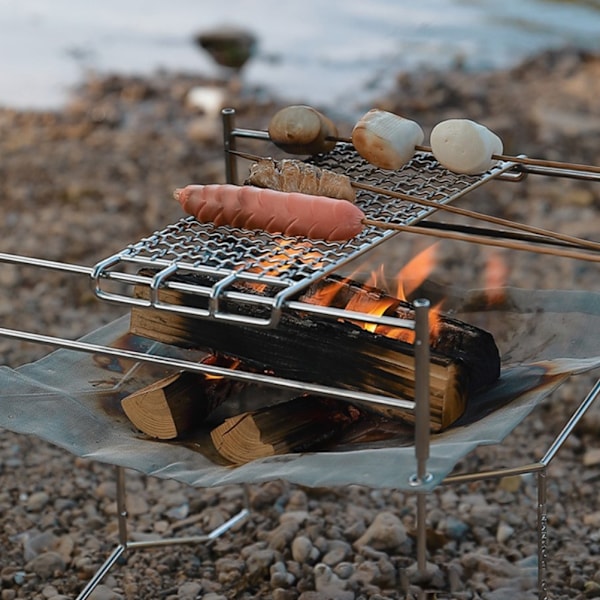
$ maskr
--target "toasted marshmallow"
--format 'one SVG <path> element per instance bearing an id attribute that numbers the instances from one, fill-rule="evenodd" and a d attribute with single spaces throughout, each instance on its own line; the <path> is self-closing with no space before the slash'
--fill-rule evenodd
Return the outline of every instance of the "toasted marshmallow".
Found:
<path id="1" fill-rule="evenodd" d="M 410 161 L 415 152 L 415 147 L 424 141 L 424 133 L 419 124 L 413 121 L 383 110 L 372 109 L 363 116 L 356 124 L 352 133 L 352 142 L 358 153 L 367 161 L 380 168 L 390 170 L 397 170 Z"/>

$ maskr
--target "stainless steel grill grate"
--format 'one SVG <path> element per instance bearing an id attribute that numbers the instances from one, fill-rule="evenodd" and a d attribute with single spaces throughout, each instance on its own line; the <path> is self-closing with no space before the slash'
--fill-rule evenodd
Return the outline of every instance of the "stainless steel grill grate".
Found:
<path id="1" fill-rule="evenodd" d="M 189 216 L 97 263 L 93 270 L 96 294 L 103 299 L 130 304 L 144 305 L 202 317 L 240 320 L 263 326 L 274 326 L 287 302 L 302 289 L 398 232 L 371 226 L 365 228 L 356 238 L 341 242 L 327 242 L 199 223 Z M 318 166 L 347 174 L 354 181 L 375 185 L 390 191 L 397 191 L 440 204 L 449 203 L 488 181 L 503 174 L 514 166 L 512 162 L 500 162 L 490 171 L 480 176 L 457 175 L 441 167 L 430 154 L 420 152 L 399 171 L 384 171 L 372 166 L 359 156 L 350 144 L 339 142 L 333 152 L 310 159 Z M 381 193 L 359 190 L 357 194 L 357 204 L 369 218 L 388 223 L 408 225 L 418 222 L 437 210 Z M 159 292 L 160 287 L 178 288 L 208 299 L 205 306 L 174 306 L 161 300 Z M 105 281 L 115 279 L 133 285 L 148 285 L 151 297 L 145 300 L 106 289 Z M 266 284 L 261 295 L 239 292 L 240 281 Z M 201 283 L 182 283 L 174 276 L 192 273 L 202 275 Z M 256 317 L 239 307 L 260 304 L 264 314 Z M 133 269 L 152 269 L 152 276 L 141 276 Z M 232 310 L 232 302 L 239 304 Z M 222 299 L 227 299 L 227 309 Z"/>

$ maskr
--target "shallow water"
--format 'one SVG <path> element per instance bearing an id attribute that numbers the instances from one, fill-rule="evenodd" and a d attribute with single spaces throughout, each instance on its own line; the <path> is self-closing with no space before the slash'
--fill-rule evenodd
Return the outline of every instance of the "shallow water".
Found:
<path id="1" fill-rule="evenodd" d="M 261 86 L 282 97 L 351 112 L 390 86 L 398 72 L 428 66 L 442 67 L 459 61 L 472 70 L 507 66 L 543 48 L 576 45 L 600 51 L 600 0 L 563 1 L 531 0 L 425 0 L 410 2 L 395 0 L 338 0 L 285 3 L 278 0 L 202 0 L 103 0 L 100 4 L 71 0 L 0 0 L 0 105 L 34 108 L 56 107 L 65 101 L 69 92 L 88 72 L 150 73 L 159 68 L 213 75 L 220 73 L 209 57 L 193 44 L 193 33 L 224 24 L 240 25 L 254 32 L 260 40 L 259 52 L 243 71 L 246 82 L 253 87 Z"/>

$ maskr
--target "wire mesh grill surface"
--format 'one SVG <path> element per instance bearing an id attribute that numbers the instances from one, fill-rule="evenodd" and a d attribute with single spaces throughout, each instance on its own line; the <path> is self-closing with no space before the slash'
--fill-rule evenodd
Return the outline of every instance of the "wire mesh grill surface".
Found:
<path id="1" fill-rule="evenodd" d="M 177 274 L 192 273 L 204 275 L 203 284 L 186 285 L 187 291 L 212 299 L 206 309 L 177 309 L 197 316 L 227 318 L 219 301 L 223 297 L 231 297 L 235 282 L 265 283 L 260 296 L 248 295 L 238 299 L 270 306 L 273 313 L 280 311 L 286 300 L 311 283 L 335 270 L 398 232 L 373 226 L 365 227 L 361 233 L 350 240 L 337 242 L 291 237 L 260 231 L 198 223 L 193 217 L 186 217 L 124 249 L 95 266 L 96 292 L 101 298 L 128 303 L 141 303 L 121 294 L 114 294 L 103 288 L 103 280 L 114 278 L 117 272 L 120 280 L 134 284 L 147 284 L 153 292 L 147 304 L 164 309 L 170 308 L 159 301 L 156 290 L 162 286 L 171 287 Z M 449 203 L 510 169 L 513 163 L 500 162 L 491 170 L 479 176 L 457 175 L 445 169 L 428 153 L 418 153 L 399 171 L 386 171 L 376 168 L 361 158 L 350 144 L 339 143 L 331 153 L 314 157 L 310 161 L 318 166 L 346 174 L 354 181 L 380 187 L 386 191 L 396 191 L 440 204 Z M 368 218 L 384 222 L 405 225 L 415 224 L 437 209 L 372 191 L 358 190 L 356 202 Z M 120 267 L 126 265 L 152 269 L 156 274 L 151 278 L 128 277 Z M 272 325 L 276 317 L 272 316 L 260 320 L 260 324 Z"/>

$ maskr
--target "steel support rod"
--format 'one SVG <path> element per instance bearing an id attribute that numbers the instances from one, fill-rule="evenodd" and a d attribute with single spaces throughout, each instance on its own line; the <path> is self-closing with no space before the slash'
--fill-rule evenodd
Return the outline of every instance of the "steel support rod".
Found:
<path id="1" fill-rule="evenodd" d="M 126 502 L 126 493 L 124 468 L 120 466 L 116 466 L 116 497 L 118 517 L 118 521 L 119 543 L 125 547 L 127 547 L 128 543 L 127 520 L 128 516 Z"/>
<path id="2" fill-rule="evenodd" d="M 210 533 L 202 535 L 174 537 L 167 537 L 154 540 L 132 541 L 128 542 L 127 549 L 133 549 L 157 547 L 162 547 L 172 545 L 186 545 L 210 542 L 229 530 L 233 526 L 242 521 L 248 516 L 250 512 L 248 508 L 243 508 L 229 519 Z"/>
<path id="3" fill-rule="evenodd" d="M 236 514 L 219 526 L 208 533 L 203 535 L 161 538 L 156 540 L 129 541 L 128 536 L 127 523 L 128 515 L 126 505 L 125 468 L 116 465 L 116 497 L 118 520 L 119 543 L 76 598 L 76 600 L 86 600 L 126 550 L 140 549 L 156 547 L 163 547 L 169 545 L 181 545 L 211 542 L 225 533 L 248 516 L 250 511 L 248 505 L 248 498 L 245 494 L 246 505 Z"/>
<path id="4" fill-rule="evenodd" d="M 430 451 L 430 357 L 429 334 L 429 314 L 430 302 L 425 299 L 418 299 L 414 301 L 415 317 L 415 439 L 416 476 L 413 482 L 417 486 L 427 481 L 430 475 L 427 471 L 427 463 Z M 420 573 L 425 577 L 427 564 L 426 529 L 426 497 L 424 492 L 417 492 L 417 566 Z"/>
<path id="5" fill-rule="evenodd" d="M 427 461 L 429 457 L 430 431 L 430 375 L 429 316 L 430 301 L 417 298 L 414 302 L 415 316 L 415 436 L 415 453 L 417 461 L 417 478 L 422 482 L 427 476 Z"/>
<path id="6" fill-rule="evenodd" d="M 80 265 L 70 264 L 32 257 L 12 254 L 0 252 L 0 262 L 3 262 L 13 264 L 20 264 L 35 267 L 45 268 L 74 273 L 78 274 L 82 274 L 90 276 L 94 268 Z"/>
<path id="7" fill-rule="evenodd" d="M 452 475 L 447 476 L 441 483 L 444 484 L 455 484 L 468 483 L 476 481 L 523 475 L 536 472 L 545 468 L 545 465 L 539 462 L 513 467 L 493 469 L 471 473 Z"/>
<path id="8" fill-rule="evenodd" d="M 581 419 L 585 414 L 591 405 L 600 394 L 600 378 L 592 388 L 584 400 L 578 407 L 569 420 L 565 425 L 552 444 L 541 459 L 540 462 L 545 465 L 548 465 L 565 442 Z"/>
<path id="9" fill-rule="evenodd" d="M 233 134 L 235 118 L 235 109 L 231 108 L 225 108 L 221 111 L 223 127 L 223 137 L 225 164 L 225 173 L 227 183 L 236 184 L 238 179 L 237 168 L 237 163 L 235 157 L 230 153 L 236 149 L 235 137 Z"/>
<path id="10" fill-rule="evenodd" d="M 137 351 L 118 348 L 76 340 L 72 340 L 36 333 L 0 327 L 0 337 L 16 339 L 95 354 L 102 354 L 168 366 L 179 369 L 221 377 L 227 377 L 235 380 L 257 384 L 262 384 L 292 390 L 297 390 L 364 403 L 384 405 L 411 410 L 415 409 L 415 402 L 407 400 L 352 390 L 341 389 L 318 384 L 287 379 L 263 374 L 246 372 L 236 369 L 230 369 Z"/>

